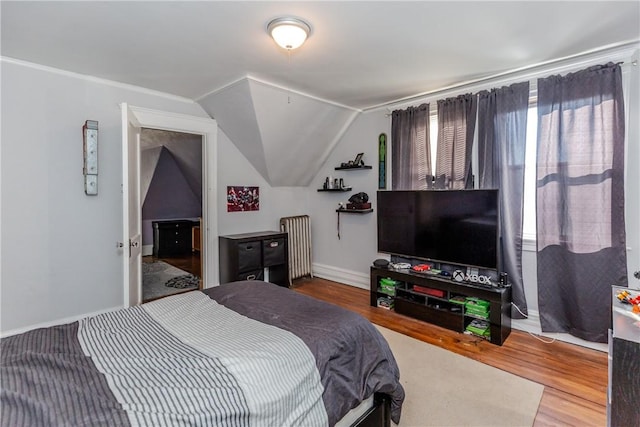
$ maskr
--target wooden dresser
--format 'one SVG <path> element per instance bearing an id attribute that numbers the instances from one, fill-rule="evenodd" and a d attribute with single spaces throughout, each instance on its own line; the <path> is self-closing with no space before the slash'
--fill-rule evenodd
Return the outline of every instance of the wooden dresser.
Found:
<path id="1" fill-rule="evenodd" d="M 198 226 L 198 222 L 189 220 L 165 220 L 161 221 L 153 221 L 154 242 L 153 251 L 153 255 L 160 258 L 165 257 L 181 256 L 190 254 L 192 250 L 192 228 Z"/>

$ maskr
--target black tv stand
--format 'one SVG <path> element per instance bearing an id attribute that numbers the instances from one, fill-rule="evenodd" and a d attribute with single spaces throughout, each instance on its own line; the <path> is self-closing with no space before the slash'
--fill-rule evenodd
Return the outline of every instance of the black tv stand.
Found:
<path id="1" fill-rule="evenodd" d="M 487 320 L 490 325 L 490 335 L 487 339 L 494 344 L 501 346 L 511 332 L 510 306 L 511 302 L 511 286 L 497 287 L 459 282 L 433 274 L 415 272 L 411 269 L 403 270 L 397 270 L 372 266 L 370 272 L 370 305 L 376 307 L 379 297 L 388 297 L 387 293 L 380 291 L 380 279 L 387 278 L 400 282 L 396 289 L 393 299 L 394 309 L 397 313 L 402 314 L 462 333 L 476 317 L 466 312 L 465 308 L 451 302 L 454 297 L 475 297 L 489 302 L 489 316 Z M 438 295 L 432 295 L 414 291 L 414 286 L 428 288 Z"/>

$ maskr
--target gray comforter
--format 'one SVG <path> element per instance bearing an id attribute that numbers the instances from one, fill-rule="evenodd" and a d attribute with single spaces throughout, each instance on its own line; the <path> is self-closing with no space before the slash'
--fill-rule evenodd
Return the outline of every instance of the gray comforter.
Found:
<path id="1" fill-rule="evenodd" d="M 371 323 L 358 314 L 269 283 L 252 281 L 230 283 L 203 291 L 221 304 L 250 318 L 290 331 L 302 339 L 314 354 L 324 389 L 323 399 L 328 412 L 330 425 L 334 424 L 350 410 L 375 392 L 385 393 L 392 398 L 391 417 L 395 424 L 399 421 L 404 392 L 399 380 L 399 369 L 385 339 Z"/>
<path id="2" fill-rule="evenodd" d="M 376 391 L 389 394 L 392 398 L 392 420 L 398 421 L 404 393 L 398 381 L 398 369 L 386 342 L 370 323 L 356 314 L 264 282 L 237 282 L 204 291 L 220 304 L 251 319 L 291 332 L 300 338 L 313 353 L 324 390 L 322 394 L 330 426 L 359 402 Z M 116 398 L 107 378 L 96 369 L 97 358 L 88 357 L 78 340 L 78 322 L 34 331 L 3 339 L 1 343 L 2 362 L 0 368 L 2 413 L 0 419 L 2 426 L 35 425 L 51 426 L 58 425 L 130 425 L 130 418 Z"/>

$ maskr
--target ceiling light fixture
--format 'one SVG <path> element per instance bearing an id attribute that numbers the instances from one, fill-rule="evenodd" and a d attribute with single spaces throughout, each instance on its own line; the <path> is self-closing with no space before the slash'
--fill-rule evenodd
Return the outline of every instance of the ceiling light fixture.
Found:
<path id="1" fill-rule="evenodd" d="M 291 17 L 283 17 L 272 20 L 267 26 L 267 30 L 268 32 L 278 45 L 285 49 L 290 50 L 296 49 L 302 45 L 310 34 L 311 28 L 307 23 L 299 19 Z"/>

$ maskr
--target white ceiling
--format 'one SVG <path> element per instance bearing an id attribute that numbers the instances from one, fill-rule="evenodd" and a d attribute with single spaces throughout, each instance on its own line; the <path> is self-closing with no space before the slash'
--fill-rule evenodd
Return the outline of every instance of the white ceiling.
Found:
<path id="1" fill-rule="evenodd" d="M 366 109 L 448 86 L 640 39 L 640 2 L 590 1 L 581 2 L 501 1 L 496 2 L 426 1 L 377 1 L 272 2 L 220 1 L 181 2 L 148 1 L 136 2 L 61 2 L 1 1 L 1 52 L 4 56 L 164 92 L 197 100 L 247 76 L 356 109 Z M 265 28 L 270 19 L 289 14 L 307 20 L 312 28 L 312 35 L 304 46 L 288 55 L 269 38 Z"/>

